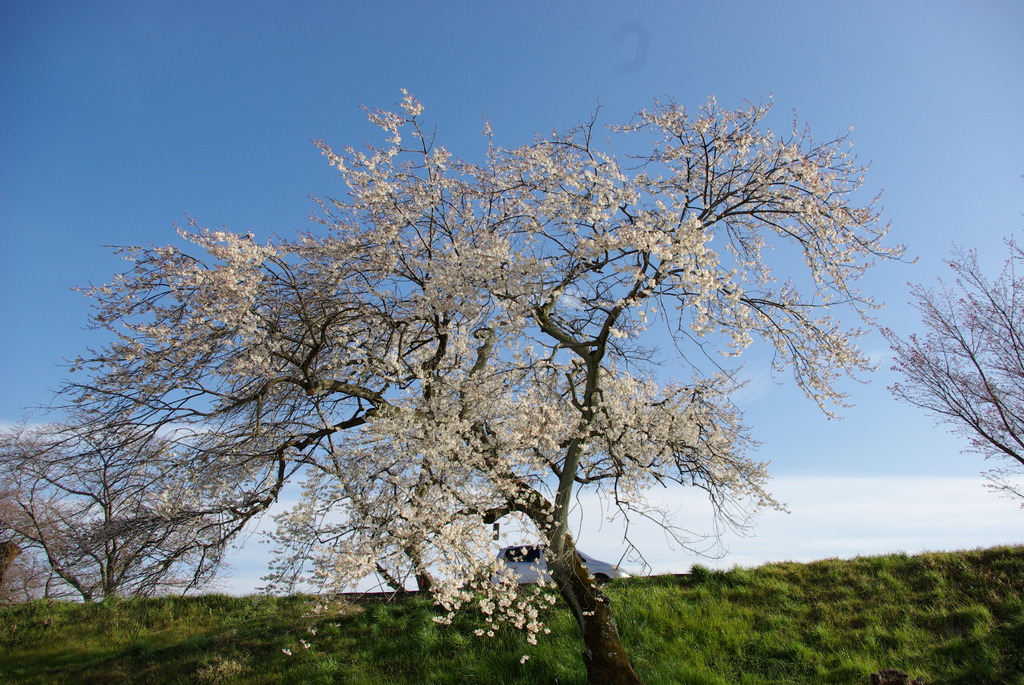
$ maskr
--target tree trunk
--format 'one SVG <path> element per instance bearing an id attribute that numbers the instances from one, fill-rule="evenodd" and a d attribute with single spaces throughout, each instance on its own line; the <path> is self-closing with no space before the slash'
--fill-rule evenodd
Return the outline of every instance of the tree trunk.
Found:
<path id="1" fill-rule="evenodd" d="M 642 681 L 636 673 L 621 640 L 608 598 L 601 592 L 594 578 L 582 563 L 572 543 L 568 542 L 562 556 L 547 559 L 549 571 L 579 624 L 585 647 L 583 655 L 590 685 L 642 685 Z"/>

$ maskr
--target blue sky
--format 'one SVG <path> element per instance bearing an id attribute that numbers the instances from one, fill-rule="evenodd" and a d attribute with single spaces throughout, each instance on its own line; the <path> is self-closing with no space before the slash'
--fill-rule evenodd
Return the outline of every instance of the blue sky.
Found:
<path id="1" fill-rule="evenodd" d="M 866 188 L 884 191 L 883 202 L 893 235 L 918 262 L 884 265 L 863 286 L 887 305 L 879 320 L 905 334 L 917 328 L 905 283 L 935 281 L 954 242 L 977 248 L 994 271 L 1002 258 L 1001 239 L 1024 229 L 1024 40 L 1024 4 L 1015 1 L 599 2 L 525 0 L 517 3 L 459 2 L 73 2 L 0 0 L 0 423 L 13 423 L 31 406 L 46 404 L 64 374 L 60 361 L 102 341 L 86 331 L 87 302 L 69 287 L 107 281 L 122 264 L 103 246 L 170 242 L 187 213 L 206 226 L 287 236 L 307 226 L 311 195 L 340 193 L 336 176 L 308 140 L 319 137 L 336 146 L 359 143 L 370 134 L 359 105 L 389 107 L 406 87 L 423 101 L 444 145 L 469 159 L 482 153 L 482 117 L 490 116 L 499 144 L 510 146 L 528 140 L 533 132 L 571 125 L 600 107 L 603 122 L 621 121 L 659 97 L 696 107 L 714 93 L 724 107 L 774 97 L 773 125 L 788 128 L 794 110 L 822 139 L 852 127 L 859 158 L 872 163 Z M 863 489 L 865 478 L 904 483 L 912 497 L 919 477 L 970 483 L 984 464 L 927 417 L 890 399 L 887 347 L 878 335 L 862 342 L 884 367 L 869 385 L 850 385 L 854 404 L 844 421 L 828 421 L 790 385 L 773 385 L 755 354 L 747 368 L 754 381 L 738 400 L 779 479 L 821 478 Z M 997 509 L 984 529 L 1003 542 L 1020 542 L 1024 512 L 983 492 L 979 507 Z M 921 543 L 934 547 L 970 546 L 969 535 Z M 941 489 L 922 499 L 952 516 Z"/>

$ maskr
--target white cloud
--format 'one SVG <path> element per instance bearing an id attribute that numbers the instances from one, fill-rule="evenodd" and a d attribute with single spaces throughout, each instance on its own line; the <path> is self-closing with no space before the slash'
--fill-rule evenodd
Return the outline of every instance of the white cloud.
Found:
<path id="1" fill-rule="evenodd" d="M 984 488 L 982 478 L 934 477 L 875 478 L 863 477 L 782 477 L 772 480 L 772 492 L 789 507 L 790 513 L 768 512 L 755 519 L 754 535 L 747 537 L 728 532 L 722 540 L 728 553 L 716 559 L 706 559 L 665 545 L 663 535 L 652 526 L 630 532 L 655 572 L 687 572 L 694 562 L 713 567 L 752 566 L 771 561 L 808 561 L 831 557 L 848 557 L 894 553 L 966 549 L 1024 542 L 1024 512 L 1016 501 L 999 498 Z M 583 526 L 580 544 L 597 556 L 616 557 L 621 554 L 621 533 L 615 536 L 607 528 L 597 535 L 594 527 Z M 684 501 L 697 494 L 680 491 L 665 494 L 665 502 Z M 693 528 L 707 527 L 708 518 L 703 521 L 678 521 Z"/>

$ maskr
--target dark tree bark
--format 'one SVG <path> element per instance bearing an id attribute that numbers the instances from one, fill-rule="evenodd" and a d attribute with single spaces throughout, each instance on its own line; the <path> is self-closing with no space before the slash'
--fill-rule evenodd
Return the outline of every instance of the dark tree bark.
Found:
<path id="1" fill-rule="evenodd" d="M 623 644 L 611 608 L 609 599 L 600 589 L 596 580 L 584 565 L 570 540 L 562 555 L 547 560 L 549 571 L 579 625 L 585 646 L 583 657 L 590 685 L 642 685 L 643 681 L 636 672 Z"/>

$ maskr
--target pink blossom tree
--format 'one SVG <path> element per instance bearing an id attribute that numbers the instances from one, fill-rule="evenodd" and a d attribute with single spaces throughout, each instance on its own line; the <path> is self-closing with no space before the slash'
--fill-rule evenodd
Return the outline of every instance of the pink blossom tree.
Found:
<path id="1" fill-rule="evenodd" d="M 200 515 L 188 502 L 195 492 L 177 474 L 178 462 L 165 441 L 111 424 L 99 429 L 88 420 L 83 428 L 74 423 L 21 426 L 0 432 L 0 534 L 19 548 L 19 587 L 10 590 L 22 597 L 76 597 L 85 601 L 97 601 L 114 596 L 148 596 L 156 593 L 196 589 L 212 579 L 220 563 L 224 541 L 217 517 Z"/>
<path id="2" fill-rule="evenodd" d="M 958 249 L 947 263 L 956 276 L 952 285 L 941 282 L 935 289 L 917 285 L 911 287 L 926 332 L 903 339 L 890 330 L 884 331 L 895 352 L 895 369 L 905 378 L 890 389 L 897 398 L 928 411 L 968 440 L 972 450 L 1001 464 L 987 472 L 991 488 L 1009 496 L 1024 499 L 1020 478 L 1024 475 L 1024 249 L 1012 239 L 1005 241 L 1009 254 L 1001 273 L 993 280 L 985 275 L 976 252 Z"/>
<path id="3" fill-rule="evenodd" d="M 640 682 L 619 635 L 607 598 L 576 554 L 568 515 L 579 491 L 602 493 L 616 515 L 655 517 L 686 543 L 680 530 L 644 496 L 653 487 L 675 482 L 704 489 L 723 520 L 742 525 L 748 512 L 777 505 L 766 489 L 766 466 L 744 455 L 750 440 L 729 397 L 736 385 L 722 362 L 706 363 L 709 345 L 734 358 L 758 338 L 775 348 L 775 360 L 822 409 L 843 402 L 834 380 L 870 366 L 832 311 L 838 307 L 864 314 L 873 305 L 854 285 L 873 260 L 900 255 L 900 247 L 887 247 L 873 203 L 854 204 L 862 173 L 843 137 L 819 144 L 802 128 L 781 137 L 759 129 L 768 106 L 723 110 L 713 100 L 693 115 L 675 103 L 658 103 L 607 134 L 640 154 L 623 159 L 598 139 L 594 120 L 510 150 L 496 145 L 489 130 L 482 164 L 458 158 L 425 132 L 420 103 L 407 94 L 396 111 L 367 111 L 386 140 L 361 150 L 317 144 L 345 185 L 340 199 L 321 199 L 318 230 L 258 245 L 250 236 L 193 227 L 179 232 L 189 247 L 127 248 L 130 270 L 88 293 L 96 298 L 95 324 L 116 334 L 115 342 L 78 360 L 87 378 L 66 390 L 77 403 L 172 436 L 182 457 L 181 476 L 205 488 L 196 503 L 240 523 L 268 507 L 291 479 L 302 479 L 301 502 L 279 519 L 274 576 L 284 582 L 300 573 L 326 589 L 345 588 L 374 573 L 396 582 L 415 576 L 443 608 L 442 622 L 468 603 L 484 612 L 486 634 L 508 625 L 526 630 L 532 642 L 541 631 L 540 607 L 561 597 L 575 615 L 585 644 L 584 659 L 591 683 Z M 522 593 L 494 559 L 493 523 L 515 521 L 527 537 L 544 544 L 553 584 Z"/>

